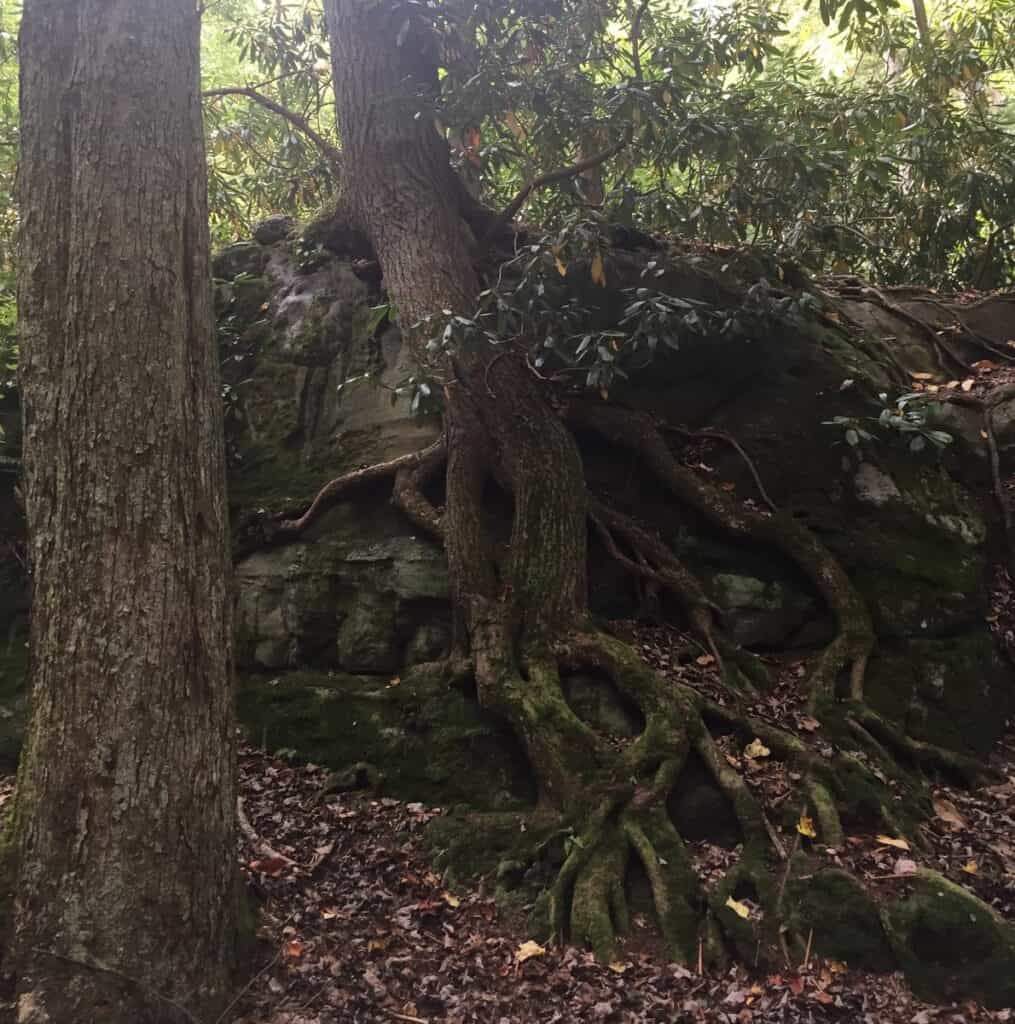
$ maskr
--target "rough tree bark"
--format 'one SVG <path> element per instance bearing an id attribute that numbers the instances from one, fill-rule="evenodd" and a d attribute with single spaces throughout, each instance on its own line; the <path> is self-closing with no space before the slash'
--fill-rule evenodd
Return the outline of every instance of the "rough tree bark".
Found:
<path id="1" fill-rule="evenodd" d="M 584 611 L 587 518 L 620 564 L 673 593 L 721 666 L 734 698 L 752 689 L 758 666 L 726 640 L 703 589 L 665 544 L 587 489 L 573 428 L 632 452 L 677 502 L 739 539 L 771 546 L 794 560 L 837 618 L 838 636 L 815 661 L 809 682 L 812 711 L 832 735 L 864 750 L 874 779 L 898 773 L 893 754 L 962 769 L 947 752 L 921 748 L 870 710 L 864 702 L 864 670 L 873 641 L 870 616 L 845 573 L 815 537 L 789 515 L 744 507 L 679 463 L 650 418 L 602 403 L 557 402 L 528 368 L 520 345 L 458 347 L 449 353 L 428 351 L 426 320 L 449 311 L 471 317 L 481 287 L 474 225 L 481 221 L 449 164 L 447 145 L 433 125 L 437 48 L 425 17 L 385 2 L 327 0 L 344 168 L 342 217 L 371 241 L 404 333 L 419 360 L 444 382 L 445 447 L 332 481 L 305 515 L 279 528 L 291 538 L 363 476 L 395 475 L 394 499 L 421 526 L 442 537 L 448 556 L 457 622 L 457 649 L 448 673 L 471 673 L 481 703 L 508 720 L 524 744 L 540 792 L 537 814 L 570 828 L 575 838 L 544 901 L 551 932 L 587 942 L 608 958 L 629 916 L 622 884 L 629 860 L 639 859 L 650 882 L 661 931 L 674 958 L 688 962 L 721 956 L 725 939 L 747 957 L 786 941 L 778 926 L 786 850 L 753 794 L 715 745 L 710 727 L 757 737 L 800 772 L 804 797 L 832 846 L 843 837 L 836 802 L 857 760 L 843 753 L 825 764 L 793 736 L 665 681 L 644 666 L 628 646 L 591 629 Z M 741 857 L 707 897 L 664 804 L 689 757 L 699 758 L 733 807 L 744 839 Z M 645 729 L 628 747 L 612 745 L 575 715 L 562 694 L 561 671 L 604 673 L 644 714 Z M 499 543 L 483 508 L 484 489 L 499 487 L 514 503 L 509 542 Z M 761 934 L 739 919 L 726 900 L 745 885 L 766 910 Z M 446 450 L 446 510 L 430 507 L 422 485 Z M 885 825 L 904 830 L 888 789 L 875 787 Z"/>
<path id="2" fill-rule="evenodd" d="M 193 0 L 29 0 L 21 29 L 22 221 L 19 300 L 27 512 L 34 588 L 30 648 L 31 724 L 19 776 L 14 832 L 18 865 L 12 961 L 18 976 L 19 1022 L 175 1021 L 209 1014 L 227 993 L 234 933 L 234 735 L 223 444 L 208 262 L 207 205 L 199 84 L 199 15 Z"/>

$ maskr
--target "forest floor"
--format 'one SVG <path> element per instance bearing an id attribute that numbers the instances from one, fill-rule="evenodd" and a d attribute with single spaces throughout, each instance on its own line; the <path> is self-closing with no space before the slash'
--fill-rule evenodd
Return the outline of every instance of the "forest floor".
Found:
<path id="1" fill-rule="evenodd" d="M 773 973 L 754 973 L 742 966 L 700 973 L 667 962 L 654 947 L 650 923 L 635 916 L 635 933 L 612 965 L 599 964 L 583 950 L 538 946 L 518 917 L 500 912 L 484 889 L 448 891 L 429 865 L 423 843 L 423 828 L 441 809 L 361 794 L 323 795 L 329 773 L 317 766 L 292 764 L 247 747 L 241 754 L 241 786 L 246 822 L 242 854 L 244 869 L 263 901 L 259 930 L 264 966 L 222 1020 L 237 1024 L 423 1024 L 551 1024 L 581 1020 L 611 1024 L 706 1022 L 746 1024 L 839 1021 L 873 1024 L 1015 1021 L 1015 1010 L 987 1011 L 971 1002 L 945 1008 L 916 1001 L 899 973 L 861 973 L 813 956 Z M 875 886 L 899 892 L 916 866 L 931 867 L 964 883 L 1009 917 L 1015 906 L 1015 734 L 1010 734 L 994 756 L 999 781 L 973 791 L 943 787 L 935 791 L 936 816 L 924 826 L 928 848 L 917 853 L 871 836 L 850 836 L 843 850 L 826 852 L 830 864 L 845 866 Z M 785 784 L 780 764 L 753 757 L 748 776 L 767 804 Z M 693 856 L 707 884 L 710 867 L 718 878 L 733 852 L 699 842 Z M 661 663 L 661 630 L 643 632 L 640 642 L 646 659 Z M 776 691 L 769 714 L 795 715 Z M 695 666 L 705 686 L 708 673 Z"/>

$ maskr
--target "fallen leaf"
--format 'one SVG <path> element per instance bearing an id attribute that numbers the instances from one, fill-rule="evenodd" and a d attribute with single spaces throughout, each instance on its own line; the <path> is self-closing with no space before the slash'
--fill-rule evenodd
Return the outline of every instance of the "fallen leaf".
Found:
<path id="1" fill-rule="evenodd" d="M 443 892 L 442 897 L 447 904 L 452 908 L 456 908 L 460 906 L 460 899 L 454 895 L 448 892 Z"/>
<path id="2" fill-rule="evenodd" d="M 932 373 L 924 372 L 911 372 L 910 375 L 913 380 L 922 381 L 928 381 L 932 380 L 934 375 Z"/>
<path id="3" fill-rule="evenodd" d="M 558 256 L 555 256 L 555 262 L 556 268 L 560 276 L 566 276 L 567 272 L 567 269 L 565 265 Z"/>
<path id="4" fill-rule="evenodd" d="M 821 723 L 812 717 L 808 716 L 803 716 L 799 721 L 799 727 L 807 731 L 813 732 L 821 727 Z"/>
<path id="5" fill-rule="evenodd" d="M 515 960 L 516 964 L 520 964 L 532 958 L 545 955 L 546 949 L 538 943 L 533 940 L 528 940 L 519 946 L 515 953 Z"/>
<path id="6" fill-rule="evenodd" d="M 715 660 L 714 656 L 709 654 L 705 654 L 696 658 L 695 661 L 699 666 L 706 667 L 713 664 Z"/>
<path id="7" fill-rule="evenodd" d="M 900 838 L 895 838 L 883 835 L 875 836 L 877 844 L 886 845 L 894 848 L 908 851 L 910 848 L 909 842 L 904 839 Z"/>
<path id="8" fill-rule="evenodd" d="M 960 829 L 968 828 L 966 820 L 962 816 L 955 805 L 950 800 L 940 797 L 933 800 L 933 807 L 937 817 L 951 826 Z"/>
<path id="9" fill-rule="evenodd" d="M 256 871 L 267 875 L 270 877 L 277 878 L 281 876 L 283 872 L 292 862 L 283 857 L 278 856 L 250 862 L 249 867 L 252 871 Z"/>
<path id="10" fill-rule="evenodd" d="M 767 757 L 771 753 L 770 749 L 764 746 L 760 739 L 756 738 L 745 747 L 743 752 L 744 756 L 754 759 Z"/>
<path id="11" fill-rule="evenodd" d="M 916 862 L 911 859 L 899 857 L 894 866 L 893 873 L 896 875 L 906 875 L 915 873 L 918 869 Z"/>
<path id="12" fill-rule="evenodd" d="M 975 383 L 974 379 L 969 378 L 961 381 L 961 387 L 962 391 L 967 392 L 971 391 Z"/>
<path id="13" fill-rule="evenodd" d="M 817 838 L 817 833 L 813 819 L 806 814 L 802 814 L 797 822 L 796 829 L 799 834 L 809 838 Z"/>
<path id="14" fill-rule="evenodd" d="M 978 875 L 978 866 L 977 861 L 971 859 L 961 867 L 962 872 L 972 875 Z"/>
<path id="15" fill-rule="evenodd" d="M 297 958 L 302 956 L 305 948 L 302 942 L 298 940 L 293 940 L 286 944 L 286 955 L 292 958 Z"/>
<path id="16" fill-rule="evenodd" d="M 614 960 L 608 966 L 610 971 L 617 974 L 622 974 L 630 967 L 630 963 Z"/>
<path id="17" fill-rule="evenodd" d="M 750 916 L 750 908 L 745 904 L 736 900 L 731 895 L 727 900 L 725 905 L 732 910 L 736 914 L 743 919 L 748 919 Z"/>

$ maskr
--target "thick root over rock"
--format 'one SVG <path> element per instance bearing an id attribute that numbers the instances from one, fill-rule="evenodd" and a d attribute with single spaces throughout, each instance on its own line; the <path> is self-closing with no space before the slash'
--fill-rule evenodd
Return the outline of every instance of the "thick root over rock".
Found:
<path id="1" fill-rule="evenodd" d="M 432 664 L 415 670 L 472 677 L 480 704 L 508 723 L 523 745 L 537 786 L 538 802 L 532 814 L 487 822 L 495 839 L 483 850 L 484 819 L 471 816 L 464 840 L 445 835 L 447 862 L 468 848 L 471 869 L 539 883 L 538 913 L 549 936 L 591 946 L 600 958 L 611 961 L 632 918 L 627 880 L 635 871 L 646 880 L 656 923 L 669 955 L 686 966 L 720 960 L 731 950 L 750 963 L 774 963 L 793 943 L 782 904 L 801 838 L 784 814 L 791 850 L 719 737 L 733 735 L 742 748 L 758 739 L 799 781 L 799 798 L 785 805 L 816 823 L 817 841 L 834 848 L 843 844 L 846 817 L 917 840 L 915 824 L 929 803 L 919 772 L 933 768 L 972 779 L 980 768 L 972 759 L 914 740 L 865 705 L 864 670 L 875 639 L 867 608 L 834 557 L 803 524 L 781 513 L 733 503 L 722 491 L 679 463 L 654 424 L 640 413 L 585 403 L 567 408 L 568 422 L 626 449 L 682 504 L 736 539 L 773 548 L 794 561 L 836 617 L 837 636 L 813 661 L 807 682 L 810 713 L 822 724 L 825 750 L 747 710 L 766 680 L 756 660 L 727 639 L 720 611 L 663 539 L 600 497 L 585 494 L 577 448 L 558 418 L 544 435 L 531 426 L 546 413 L 502 361 L 485 374 L 532 415 L 512 447 L 499 436 L 516 428 L 515 420 L 497 421 L 460 381 L 450 395 L 447 442 L 331 482 L 304 513 L 278 527 L 272 541 L 294 539 L 329 505 L 362 482 L 393 478 L 395 501 L 414 523 L 447 545 L 457 619 L 455 653 L 444 670 Z M 653 672 L 627 643 L 600 632 L 584 632 L 584 518 L 588 518 L 610 556 L 628 572 L 676 596 L 702 648 L 713 655 L 732 699 L 723 705 Z M 727 804 L 740 840 L 726 875 L 704 886 L 669 804 L 691 764 Z M 645 722 L 635 737 L 611 737 L 580 717 L 567 701 L 561 675 L 587 672 L 606 680 Z M 492 481 L 514 500 L 514 518 L 509 545 L 495 541 L 482 514 L 483 489 Z M 561 452 L 561 479 L 529 472 L 548 435 Z M 427 485 L 446 464 L 446 510 L 426 498 Z"/>

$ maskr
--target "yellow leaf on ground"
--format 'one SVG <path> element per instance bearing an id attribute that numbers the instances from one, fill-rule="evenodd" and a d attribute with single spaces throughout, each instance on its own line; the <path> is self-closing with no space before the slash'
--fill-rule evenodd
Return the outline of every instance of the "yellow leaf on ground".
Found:
<path id="1" fill-rule="evenodd" d="M 970 860 L 962 866 L 961 870 L 966 873 L 972 875 L 978 874 L 978 863 L 974 860 Z"/>
<path id="2" fill-rule="evenodd" d="M 520 964 L 532 958 L 542 956 L 546 953 L 546 949 L 538 943 L 533 940 L 527 940 L 518 947 L 515 954 L 515 963 Z"/>
<path id="3" fill-rule="evenodd" d="M 736 900 L 730 895 L 727 900 L 725 905 L 731 909 L 741 918 L 746 919 L 750 918 L 750 908 L 743 903 Z"/>
<path id="4" fill-rule="evenodd" d="M 615 960 L 608 965 L 611 972 L 618 974 L 622 974 L 630 967 L 629 963 Z"/>
<path id="5" fill-rule="evenodd" d="M 910 375 L 913 380 L 924 381 L 932 380 L 934 375 L 932 373 L 924 372 L 911 372 Z"/>
<path id="6" fill-rule="evenodd" d="M 907 840 L 900 838 L 895 838 L 879 834 L 876 838 L 876 842 L 880 844 L 903 850 L 909 850 L 910 846 Z"/>
<path id="7" fill-rule="evenodd" d="M 560 276 L 566 276 L 567 268 L 558 256 L 555 256 L 555 262 L 556 268 Z"/>
<path id="8" fill-rule="evenodd" d="M 452 908 L 456 908 L 460 906 L 460 899 L 454 895 L 448 892 L 443 892 L 442 895 L 443 900 Z"/>
<path id="9" fill-rule="evenodd" d="M 771 753 L 770 749 L 764 746 L 760 739 L 756 738 L 745 747 L 743 752 L 746 757 L 754 759 L 767 757 Z"/>
<path id="10" fill-rule="evenodd" d="M 796 826 L 798 833 L 808 838 L 817 838 L 817 833 L 813 819 L 806 814 L 802 814 Z"/>

